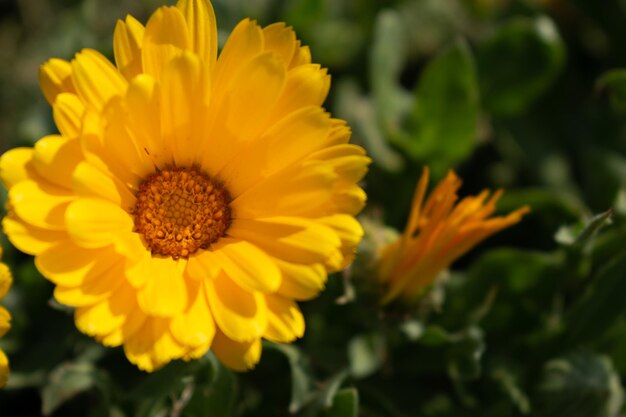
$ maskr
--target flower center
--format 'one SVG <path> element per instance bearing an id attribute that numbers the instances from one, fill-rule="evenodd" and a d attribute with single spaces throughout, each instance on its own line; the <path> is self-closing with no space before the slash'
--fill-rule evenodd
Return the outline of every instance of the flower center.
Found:
<path id="1" fill-rule="evenodd" d="M 186 258 L 200 249 L 205 249 L 224 235 L 231 223 L 230 196 L 222 184 L 204 173 L 195 167 L 185 168 L 174 167 L 161 170 L 149 176 L 141 182 L 136 196 L 137 201 L 133 211 L 135 231 L 143 236 L 152 253 L 164 256 L 170 256 L 174 259 Z"/>

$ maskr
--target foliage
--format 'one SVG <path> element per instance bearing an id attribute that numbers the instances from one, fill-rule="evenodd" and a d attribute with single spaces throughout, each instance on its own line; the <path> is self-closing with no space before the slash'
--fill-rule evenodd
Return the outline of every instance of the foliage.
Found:
<path id="1" fill-rule="evenodd" d="M 365 146 L 374 161 L 365 183 L 369 203 L 361 218 L 370 227 L 354 269 L 331 278 L 321 298 L 302 304 L 308 326 L 304 338 L 290 347 L 264 343 L 263 359 L 255 371 L 235 375 L 209 354 L 197 362 L 176 362 L 153 374 L 143 374 L 127 363 L 119 349 L 105 349 L 74 330 L 70 311 L 51 301 L 51 285 L 39 276 L 30 258 L 17 252 L 4 240 L 5 256 L 17 279 L 4 304 L 13 314 L 13 328 L 0 342 L 0 346 L 10 357 L 13 372 L 7 389 L 0 392 L 0 416 L 289 416 L 441 417 L 562 416 L 613 417 L 626 415 L 622 378 L 626 377 L 626 202 L 626 7 L 623 2 L 536 0 L 389 0 L 384 2 L 312 0 L 215 0 L 222 41 L 237 21 L 248 16 L 267 24 L 282 19 L 292 26 L 334 78 L 328 109 L 352 124 L 354 141 Z M 400 229 L 406 220 L 415 181 L 425 163 L 439 179 L 453 167 L 465 181 L 461 193 L 474 193 L 488 187 L 507 189 L 498 209 L 504 213 L 528 203 L 533 211 L 521 224 L 494 237 L 466 256 L 415 305 L 378 306 L 378 290 L 372 283 L 371 255 L 393 228 Z M 111 56 L 111 35 L 116 19 L 131 13 L 142 21 L 162 1 L 46 0 L 35 2 L 0 3 L 0 134 L 3 149 L 31 144 L 53 130 L 50 111 L 37 89 L 37 66 L 51 55 L 67 58 L 82 47 L 95 47 Z"/>

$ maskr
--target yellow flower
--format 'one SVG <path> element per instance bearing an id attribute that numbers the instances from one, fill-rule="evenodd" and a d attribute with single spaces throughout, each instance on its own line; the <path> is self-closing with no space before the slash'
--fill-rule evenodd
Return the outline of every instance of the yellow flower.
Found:
<path id="1" fill-rule="evenodd" d="M 453 262 L 486 238 L 520 221 L 523 215 L 529 212 L 529 208 L 525 206 L 503 217 L 490 217 L 503 191 L 498 191 L 492 195 L 487 189 L 476 196 L 465 197 L 459 203 L 457 193 L 462 181 L 451 170 L 446 177 L 431 193 L 424 204 L 424 200 L 429 179 L 429 170 L 425 168 L 417 185 L 408 222 L 403 234 L 382 249 L 378 265 L 378 277 L 386 288 L 382 303 L 387 303 L 399 297 L 409 300 L 415 299 L 425 289 L 434 282 L 438 275 Z"/>
<path id="2" fill-rule="evenodd" d="M 0 263 L 0 300 L 2 300 L 8 292 L 12 283 L 12 275 L 7 265 L 1 262 Z M 0 348 L 0 389 L 5 386 L 9 376 L 10 368 L 9 370 L 8 360 L 4 352 Z M 10 328 L 11 317 L 8 311 L 4 307 L 0 306 L 0 337 L 2 337 Z M 2 248 L 0 248 L 0 259 L 2 255 Z"/>
<path id="3" fill-rule="evenodd" d="M 160 7 L 144 26 L 130 16 L 117 24 L 114 36 L 115 66 L 95 50 L 83 50 L 70 62 L 53 58 L 41 67 L 41 87 L 51 106 L 60 134 L 43 137 L 31 148 L 12 149 L 0 159 L 2 178 L 9 190 L 10 213 L 3 222 L 5 232 L 17 248 L 35 256 L 38 270 L 56 285 L 54 295 L 60 303 L 75 307 L 76 327 L 109 347 L 123 345 L 128 360 L 149 372 L 177 358 L 196 359 L 211 349 L 225 365 L 238 370 L 251 368 L 259 361 L 262 339 L 288 343 L 304 334 L 304 319 L 295 301 L 313 298 L 323 289 L 328 272 L 342 269 L 350 263 L 363 231 L 354 216 L 363 206 L 366 194 L 356 185 L 366 171 L 369 160 L 362 148 L 348 143 L 351 132 L 343 121 L 331 118 L 321 107 L 331 83 L 326 70 L 311 62 L 309 49 L 298 42 L 292 29 L 280 23 L 262 28 L 246 18 L 236 26 L 217 59 L 216 21 L 210 3 L 199 0 L 180 0 L 176 7 Z"/>

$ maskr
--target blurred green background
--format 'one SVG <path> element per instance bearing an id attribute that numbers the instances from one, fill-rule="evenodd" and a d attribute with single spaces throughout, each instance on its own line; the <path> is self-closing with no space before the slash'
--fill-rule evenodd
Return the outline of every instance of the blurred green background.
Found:
<path id="1" fill-rule="evenodd" d="M 306 337 L 292 346 L 265 345 L 262 361 L 254 371 L 236 375 L 220 366 L 212 355 L 191 363 L 174 363 L 151 375 L 143 374 L 127 363 L 120 349 L 104 349 L 74 329 L 70 311 L 51 300 L 52 286 L 35 271 L 31 258 L 14 251 L 4 238 L 5 256 L 17 279 L 4 303 L 14 316 L 13 327 L 0 343 L 10 357 L 13 373 L 8 388 L 0 392 L 0 417 L 57 416 L 187 416 L 464 417 L 548 416 L 589 417 L 626 417 L 623 388 L 626 359 L 626 0 L 215 0 L 221 46 L 237 21 L 249 16 L 264 25 L 283 20 L 294 27 L 300 39 L 312 49 L 314 60 L 329 68 L 334 83 L 326 107 L 352 124 L 354 141 L 366 147 L 374 162 L 365 182 L 369 203 L 361 218 L 369 231 L 353 271 L 333 277 L 321 298 L 303 304 L 307 325 Z M 413 188 L 423 165 L 430 165 L 436 180 L 454 168 L 464 180 L 462 195 L 475 193 L 486 187 L 507 189 L 499 208 L 503 214 L 527 203 L 533 211 L 522 223 L 488 240 L 454 265 L 451 274 L 414 307 L 395 306 L 384 311 L 377 307 L 369 255 L 374 251 L 384 224 L 401 229 L 408 214 Z M 92 47 L 112 57 L 112 34 L 116 20 L 130 13 L 143 23 L 162 2 L 153 0 L 0 0 L 0 149 L 31 145 L 40 137 L 55 131 L 50 109 L 37 87 L 38 66 L 49 57 L 69 58 L 82 47 Z"/>

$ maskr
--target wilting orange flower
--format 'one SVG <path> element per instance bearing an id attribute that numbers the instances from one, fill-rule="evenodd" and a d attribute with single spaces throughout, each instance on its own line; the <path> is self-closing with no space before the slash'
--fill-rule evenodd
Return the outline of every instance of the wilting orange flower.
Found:
<path id="1" fill-rule="evenodd" d="M 1 262 L 0 263 L 0 301 L 4 298 L 11 286 L 12 282 L 12 275 L 7 265 Z M 0 349 L 0 388 L 4 387 L 8 379 L 9 371 L 8 359 L 2 349 Z M 0 306 L 0 338 L 9 330 L 10 326 L 11 317 L 8 311 L 4 307 Z M 2 255 L 2 248 L 0 248 L 0 258 Z"/>
<path id="2" fill-rule="evenodd" d="M 123 345 L 127 358 L 143 370 L 151 371 L 174 359 L 198 358 L 210 349 L 229 367 L 240 370 L 255 366 L 261 354 L 261 339 L 288 343 L 304 334 L 304 319 L 295 301 L 314 298 L 324 287 L 328 272 L 344 268 L 351 260 L 363 231 L 354 216 L 364 205 L 365 195 L 357 184 L 366 171 L 369 160 L 362 148 L 348 143 L 351 133 L 344 121 L 333 119 L 321 106 L 328 93 L 330 79 L 326 70 L 311 62 L 310 50 L 298 41 L 292 29 L 280 23 L 263 28 L 247 18 L 237 25 L 217 58 L 217 29 L 211 4 L 202 0 L 180 0 L 175 7 L 160 7 L 144 26 L 130 16 L 118 22 L 114 36 L 115 65 L 94 49 L 83 50 L 70 62 L 53 58 L 42 66 L 40 81 L 60 134 L 43 137 L 33 147 L 9 150 L 0 161 L 1 177 L 8 189 L 10 213 L 3 222 L 5 232 L 16 247 L 35 256 L 38 270 L 56 285 L 54 295 L 60 303 L 75 307 L 76 327 L 109 347 Z"/>
<path id="3" fill-rule="evenodd" d="M 383 303 L 387 303 L 399 297 L 409 300 L 414 298 L 435 281 L 438 275 L 453 262 L 483 240 L 501 230 L 519 222 L 524 214 L 529 213 L 529 208 L 525 206 L 503 217 L 489 217 L 494 213 L 497 201 L 502 195 L 501 189 L 491 195 L 487 189 L 476 196 L 465 197 L 459 203 L 457 192 L 461 185 L 461 180 L 451 170 L 446 177 L 431 193 L 424 203 L 429 177 L 429 170 L 425 168 L 417 185 L 408 222 L 403 234 L 382 249 L 378 265 L 378 277 L 386 289 L 383 298 Z"/>

